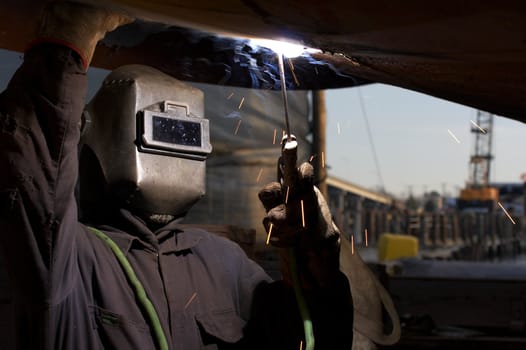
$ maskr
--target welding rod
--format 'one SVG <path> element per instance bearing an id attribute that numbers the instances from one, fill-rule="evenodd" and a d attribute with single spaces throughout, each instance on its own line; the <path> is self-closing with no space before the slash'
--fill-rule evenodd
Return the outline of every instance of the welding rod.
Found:
<path id="1" fill-rule="evenodd" d="M 286 89 L 286 84 L 284 72 L 283 55 L 278 52 L 278 59 L 283 100 L 285 112 L 285 118 L 287 139 L 283 144 L 284 136 L 282 142 L 282 152 L 281 163 L 283 185 L 287 187 L 287 193 L 297 183 L 297 173 L 296 169 L 297 157 L 297 142 L 291 134 L 290 129 L 288 111 L 288 103 Z M 290 271 L 297 303 L 303 323 L 304 333 L 306 346 L 306 350 L 314 350 L 315 340 L 312 322 L 302 289 L 298 271 L 295 248 L 288 249 Z"/>
<path id="2" fill-rule="evenodd" d="M 291 142 L 291 136 L 289 120 L 288 111 L 288 102 L 286 88 L 286 84 L 284 72 L 284 55 L 280 53 L 277 54 L 278 58 L 278 62 L 280 74 L 281 88 L 284 106 L 285 114 L 286 131 L 287 137 L 287 142 Z"/>
<path id="3" fill-rule="evenodd" d="M 297 175 L 296 171 L 297 153 L 297 142 L 290 132 L 290 128 L 288 110 L 288 103 L 284 70 L 284 57 L 281 53 L 277 53 L 278 58 L 282 93 L 284 106 L 286 130 L 286 141 L 285 143 L 285 135 L 282 140 L 282 174 L 283 184 L 289 188 L 293 186 L 296 182 Z"/>

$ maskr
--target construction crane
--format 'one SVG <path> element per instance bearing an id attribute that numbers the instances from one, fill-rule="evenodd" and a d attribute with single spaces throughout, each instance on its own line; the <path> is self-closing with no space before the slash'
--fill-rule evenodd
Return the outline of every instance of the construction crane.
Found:
<path id="1" fill-rule="evenodd" d="M 474 149 L 470 159 L 470 176 L 465 189 L 461 190 L 460 196 L 458 202 L 458 207 L 460 210 L 473 209 L 492 211 L 498 201 L 498 189 L 490 186 L 489 177 L 490 179 L 490 167 L 493 157 L 491 153 L 492 149 L 492 145 L 493 125 L 494 115 L 485 111 L 477 110 L 476 121 L 471 120 L 471 131 L 474 137 Z"/>

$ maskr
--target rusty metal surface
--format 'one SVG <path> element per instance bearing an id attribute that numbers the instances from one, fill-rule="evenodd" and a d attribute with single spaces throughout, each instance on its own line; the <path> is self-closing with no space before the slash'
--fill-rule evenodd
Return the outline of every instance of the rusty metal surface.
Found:
<path id="1" fill-rule="evenodd" d="M 310 89 L 323 89 L 357 85 L 369 81 L 380 82 L 418 91 L 522 121 L 526 121 L 526 71 L 523 67 L 526 59 L 526 1 L 512 0 L 479 2 L 474 0 L 458 1 L 450 0 L 429 2 L 412 0 L 400 3 L 384 0 L 362 2 L 353 0 L 343 1 L 262 1 L 258 0 L 230 1 L 179 1 L 175 2 L 124 0 L 115 0 L 111 2 L 104 2 L 104 6 L 118 7 L 144 19 L 201 29 L 270 38 L 291 38 L 326 51 L 311 58 L 294 60 L 300 86 L 290 82 L 289 88 Z M 143 63 L 155 66 L 179 78 L 209 83 L 272 89 L 280 88 L 275 79 L 275 61 L 264 51 L 238 54 L 239 42 L 235 40 L 218 40 L 193 30 L 165 28 L 144 34 L 140 28 L 120 38 L 143 38 L 130 47 L 124 47 L 117 41 L 100 45 L 94 61 L 95 66 L 110 68 L 127 63 Z M 0 47 L 21 52 L 31 36 L 31 31 L 40 10 L 40 2 L 25 0 L 10 0 L 0 3 Z M 238 60 L 252 56 L 258 64 L 252 65 Z M 254 79 L 255 71 L 263 75 Z"/>

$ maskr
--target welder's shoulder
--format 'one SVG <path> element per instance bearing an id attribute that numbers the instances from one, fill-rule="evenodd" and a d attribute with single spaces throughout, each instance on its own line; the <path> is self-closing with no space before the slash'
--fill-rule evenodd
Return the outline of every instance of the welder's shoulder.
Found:
<path id="1" fill-rule="evenodd" d="M 246 242 L 240 242 L 240 244 L 222 232 L 206 230 L 206 229 L 194 227 L 184 231 L 190 236 L 199 237 L 197 244 L 191 248 L 193 254 L 201 260 L 212 271 L 227 280 L 232 279 L 232 283 L 241 283 L 241 288 L 246 293 L 251 295 L 256 287 L 263 282 L 271 282 L 272 279 L 259 264 L 255 261 L 253 252 L 254 248 L 254 244 L 246 244 Z"/>

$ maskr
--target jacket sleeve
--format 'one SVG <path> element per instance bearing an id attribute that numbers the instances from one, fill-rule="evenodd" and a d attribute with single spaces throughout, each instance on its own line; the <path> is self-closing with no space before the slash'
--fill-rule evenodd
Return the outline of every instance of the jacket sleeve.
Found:
<path id="1" fill-rule="evenodd" d="M 77 146 L 80 135 L 80 122 L 86 88 L 86 76 L 79 57 L 69 48 L 51 44 L 39 44 L 27 52 L 23 63 L 12 78 L 7 88 L 0 96 L 0 244 L 6 259 L 12 286 L 18 295 L 37 303 L 56 304 L 67 294 L 75 280 L 75 265 L 71 260 L 77 255 L 74 243 L 74 233 L 77 228 L 77 210 L 74 193 L 78 169 Z"/>
<path id="2" fill-rule="evenodd" d="M 241 347 L 255 350 L 262 349 L 296 349 L 305 348 L 305 341 L 303 324 L 293 287 L 282 281 L 278 281 L 270 283 L 262 282 L 254 289 L 250 318 L 245 328 Z M 337 285 L 329 289 L 319 289 L 303 290 L 313 329 L 315 342 L 315 350 L 337 350 L 351 350 L 353 340 L 353 303 L 349 283 L 346 277 L 341 272 Z"/>

